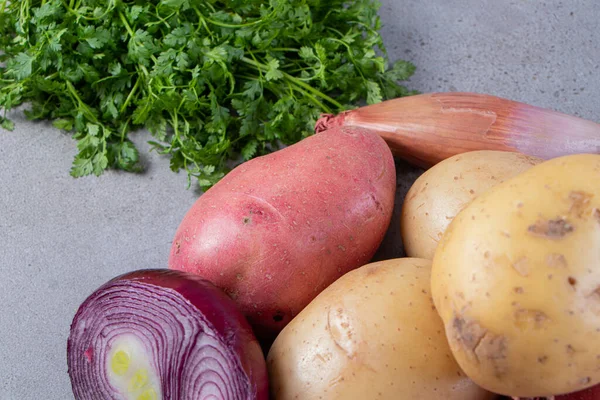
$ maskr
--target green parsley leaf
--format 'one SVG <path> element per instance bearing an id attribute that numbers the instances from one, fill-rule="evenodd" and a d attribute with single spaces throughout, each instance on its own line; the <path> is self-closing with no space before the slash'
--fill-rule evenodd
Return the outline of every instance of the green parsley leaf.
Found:
<path id="1" fill-rule="evenodd" d="M 128 46 L 128 54 L 129 58 L 132 62 L 136 62 L 145 66 L 149 65 L 150 58 L 157 49 L 153 39 L 149 32 L 139 29 L 138 29 L 130 40 Z"/>
<path id="2" fill-rule="evenodd" d="M 279 70 L 279 61 L 275 59 L 272 59 L 268 61 L 267 66 L 267 70 L 265 76 L 266 80 L 268 81 L 277 80 L 281 79 L 283 77 L 283 73 Z"/>
<path id="3" fill-rule="evenodd" d="M 18 80 L 24 79 L 30 76 L 32 72 L 32 68 L 35 57 L 23 52 L 21 52 L 9 61 L 8 71 L 7 74 L 10 73 Z"/>
<path id="4" fill-rule="evenodd" d="M 59 129 L 67 131 L 71 131 L 73 128 L 73 121 L 69 119 L 57 119 L 52 122 L 53 126 Z"/>
<path id="5" fill-rule="evenodd" d="M 368 81 L 367 84 L 367 103 L 370 104 L 374 104 L 382 101 L 382 98 L 380 86 L 375 82 L 373 81 Z"/>
<path id="6" fill-rule="evenodd" d="M 385 73 L 391 79 L 398 81 L 404 81 L 410 78 L 414 74 L 416 67 L 411 63 L 403 60 L 399 60 L 394 63 L 392 68 Z"/>
<path id="7" fill-rule="evenodd" d="M 0 118 L 0 127 L 1 127 L 6 130 L 11 131 L 15 130 L 14 129 L 14 124 L 11 120 L 4 118 Z"/>
<path id="8" fill-rule="evenodd" d="M 256 140 L 251 140 L 253 141 L 248 142 L 243 148 L 241 152 L 242 156 L 245 160 L 249 160 L 256 154 L 258 143 Z"/>

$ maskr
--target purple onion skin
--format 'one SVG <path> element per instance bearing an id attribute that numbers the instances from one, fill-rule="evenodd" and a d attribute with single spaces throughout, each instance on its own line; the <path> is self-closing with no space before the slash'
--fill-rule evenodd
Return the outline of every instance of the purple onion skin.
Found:
<path id="1" fill-rule="evenodd" d="M 77 400 L 88 400 L 121 399 L 116 392 L 108 398 L 106 391 L 98 394 L 103 382 L 105 391 L 108 377 L 91 376 L 92 364 L 101 363 L 95 366 L 97 371 L 105 371 L 104 365 L 106 354 L 98 354 L 98 351 L 108 353 L 108 346 L 97 350 L 95 344 L 104 333 L 105 326 L 87 326 L 84 315 L 92 314 L 102 322 L 109 323 L 105 316 L 94 313 L 92 307 L 100 309 L 108 307 L 103 300 L 107 293 L 113 295 L 121 290 L 127 295 L 126 290 L 136 291 L 140 288 L 150 288 L 153 294 L 158 291 L 161 295 L 156 298 L 157 303 L 163 295 L 182 303 L 182 307 L 191 308 L 193 313 L 197 312 L 196 317 L 206 322 L 205 326 L 200 326 L 203 332 L 214 335 L 224 347 L 220 350 L 232 358 L 227 361 L 236 365 L 237 370 L 232 372 L 237 380 L 244 383 L 243 388 L 232 397 L 223 397 L 224 400 L 268 400 L 268 382 L 266 364 L 264 355 L 251 327 L 232 299 L 211 283 L 194 275 L 183 272 L 164 269 L 147 269 L 127 273 L 112 279 L 100 287 L 81 304 L 73 320 L 67 346 L 67 361 L 73 392 Z M 192 393 L 169 394 L 168 382 L 173 380 L 172 374 L 165 375 L 165 370 L 183 374 L 185 372 L 172 365 L 162 365 L 160 360 L 156 362 L 158 377 L 162 386 L 163 399 L 178 400 L 195 400 L 201 398 Z M 125 334 L 135 332 L 131 327 L 136 326 L 135 315 L 128 315 L 126 320 L 122 322 Z M 163 359 L 162 354 L 169 350 L 162 348 L 155 349 L 154 360 Z M 192 317 L 184 314 L 183 318 Z"/>

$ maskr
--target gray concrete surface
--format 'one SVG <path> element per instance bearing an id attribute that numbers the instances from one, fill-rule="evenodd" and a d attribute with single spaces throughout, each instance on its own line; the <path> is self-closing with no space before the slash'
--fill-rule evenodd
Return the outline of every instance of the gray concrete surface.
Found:
<path id="1" fill-rule="evenodd" d="M 179 222 L 199 193 L 185 188 L 185 176 L 172 174 L 167 160 L 148 153 L 144 141 L 149 138 L 142 133 L 136 136 L 149 167 L 144 176 L 110 172 L 99 178 L 72 179 L 68 174 L 75 148 L 73 140 L 46 124 L 26 122 L 16 113 L 16 132 L 0 131 L 0 382 L 0 400 L 57 400 L 72 399 L 66 365 L 65 345 L 70 322 L 80 302 L 98 286 L 115 275 L 137 268 L 165 267 L 172 237 Z M 600 15 L 600 4 L 595 0 L 512 0 L 382 0 L 383 35 L 392 59 L 400 57 L 414 61 L 420 69 L 408 86 L 421 91 L 472 91 L 498 95 L 600 121 L 600 31 L 596 28 Z M 398 209 L 377 259 L 402 255 L 398 229 L 397 214 L 404 194 L 420 171 L 398 162 Z"/>

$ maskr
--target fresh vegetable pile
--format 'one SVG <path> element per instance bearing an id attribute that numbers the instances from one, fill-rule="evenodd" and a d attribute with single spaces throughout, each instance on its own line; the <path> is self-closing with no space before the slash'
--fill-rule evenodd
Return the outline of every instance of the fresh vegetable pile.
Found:
<path id="1" fill-rule="evenodd" d="M 101 173 L 107 168 L 139 171 L 139 156 L 129 134 L 144 127 L 154 135 L 153 148 L 170 157 L 173 171 L 184 170 L 206 190 L 182 220 L 171 245 L 168 268 L 131 271 L 102 284 L 75 312 L 67 344 L 67 367 L 76 400 L 412 399 L 451 400 L 531 399 L 598 400 L 600 377 L 600 154 L 600 124 L 492 96 L 461 93 L 414 94 L 397 83 L 411 76 L 415 67 L 400 60 L 389 69 L 374 0 L 163 0 L 159 1 L 89 0 L 0 0 L 0 126 L 13 130 L 7 111 L 26 103 L 28 118 L 52 120 L 55 126 L 73 134 L 79 150 L 71 172 L 74 177 Z M 391 223 L 399 224 L 407 257 L 370 263 Z M 427 169 L 403 199 L 396 198 L 395 156 Z M 403 202 L 400 221 L 392 221 L 394 202 Z"/>
<path id="2" fill-rule="evenodd" d="M 600 156 L 593 138 L 588 152 L 572 154 L 574 140 L 582 132 L 567 133 L 552 151 L 561 154 L 552 158 L 482 147 L 476 151 L 447 150 L 459 153 L 436 163 L 417 180 L 404 199 L 395 199 L 396 172 L 389 144 L 394 138 L 358 125 L 350 112 L 340 117 L 329 116 L 316 127 L 320 132 L 284 149 L 243 163 L 201 196 L 184 217 L 172 243 L 168 270 L 137 270 L 114 279 L 99 288 L 80 307 L 72 323 L 68 346 L 69 371 L 76 399 L 328 399 L 527 400 L 597 400 L 600 387 Z M 400 222 L 407 257 L 369 263 L 390 224 L 395 200 L 404 202 Z M 357 110 L 386 110 L 387 123 L 399 123 L 390 101 Z M 447 113 L 446 127 L 456 117 Z"/>
<path id="3" fill-rule="evenodd" d="M 56 127 L 73 133 L 79 151 L 73 163 L 72 176 L 100 174 L 108 167 L 134 171 L 140 168 L 138 152 L 130 140 L 130 132 L 146 127 L 156 139 L 151 143 L 156 150 L 171 157 L 171 168 L 175 171 L 184 170 L 204 188 L 210 187 L 227 173 L 232 160 L 246 160 L 298 141 L 312 133 L 315 122 L 321 113 L 336 113 L 355 107 L 364 101 L 369 104 L 411 93 L 397 83 L 413 75 L 414 66 L 401 60 L 389 67 L 379 30 L 378 3 L 374 0 L 132 0 L 0 0 L 0 64 L 0 112 L 0 126 L 11 130 L 14 124 L 5 117 L 7 111 L 23 103 L 31 104 L 26 113 L 30 119 L 50 119 Z"/>

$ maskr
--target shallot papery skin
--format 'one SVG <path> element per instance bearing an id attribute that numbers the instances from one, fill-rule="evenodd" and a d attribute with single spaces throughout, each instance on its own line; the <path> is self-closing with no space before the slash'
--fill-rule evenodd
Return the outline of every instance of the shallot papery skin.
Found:
<path id="1" fill-rule="evenodd" d="M 119 276 L 102 285 L 82 303 L 73 319 L 67 345 L 68 370 L 74 395 L 77 400 L 168 400 L 195 400 L 199 399 L 224 400 L 259 400 L 268 399 L 267 371 L 264 356 L 250 326 L 233 301 L 219 289 L 207 281 L 187 273 L 162 269 L 136 271 Z"/>

